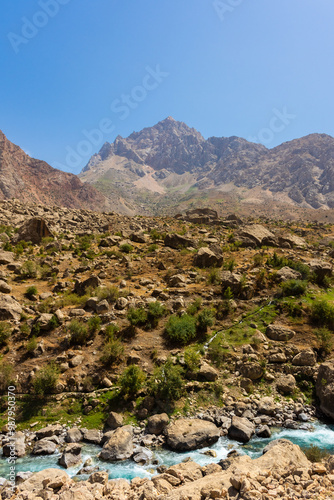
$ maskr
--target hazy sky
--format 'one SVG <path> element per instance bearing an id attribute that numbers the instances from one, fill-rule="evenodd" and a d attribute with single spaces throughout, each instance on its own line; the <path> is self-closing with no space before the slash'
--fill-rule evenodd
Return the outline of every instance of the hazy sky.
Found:
<path id="1" fill-rule="evenodd" d="M 19 145 L 32 156 L 46 161 L 54 166 L 77 174 L 105 141 L 112 142 L 117 135 L 127 136 L 132 132 L 154 124 L 170 115 L 200 131 L 204 137 L 237 135 L 273 147 L 282 142 L 314 132 L 334 134 L 334 63 L 333 0 L 37 0 L 2 0 L 2 15 L 0 19 L 0 52 L 1 68 L 0 128 L 11 141 Z"/>

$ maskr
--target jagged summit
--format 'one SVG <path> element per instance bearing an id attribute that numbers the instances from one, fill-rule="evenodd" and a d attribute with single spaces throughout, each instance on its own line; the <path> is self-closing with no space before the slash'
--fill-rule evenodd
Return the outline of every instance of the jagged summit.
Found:
<path id="1" fill-rule="evenodd" d="M 80 175 L 82 180 L 96 185 L 108 197 L 117 195 L 126 198 L 135 213 L 150 211 L 158 203 L 166 208 L 176 207 L 184 198 L 188 191 L 188 202 L 196 191 L 197 198 L 199 191 L 209 197 L 217 197 L 219 192 L 228 192 L 237 199 L 243 198 L 245 203 L 249 200 L 258 204 L 270 202 L 297 205 L 306 208 L 334 208 L 334 138 L 328 135 L 316 133 L 284 143 L 271 149 L 235 136 L 229 137 L 211 137 L 207 140 L 196 130 L 170 116 L 150 127 L 131 133 L 127 138 L 118 136 L 112 144 L 106 143 L 97 154 L 93 156 Z M 148 196 L 150 200 L 148 207 L 144 204 Z"/>

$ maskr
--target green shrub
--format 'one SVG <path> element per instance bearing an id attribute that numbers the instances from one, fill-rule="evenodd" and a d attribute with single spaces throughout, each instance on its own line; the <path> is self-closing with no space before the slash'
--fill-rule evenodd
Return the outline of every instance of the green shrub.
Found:
<path id="1" fill-rule="evenodd" d="M 129 253 L 133 251 L 133 247 L 132 245 L 128 243 L 125 243 L 120 246 L 120 251 L 123 253 Z"/>
<path id="2" fill-rule="evenodd" d="M 35 379 L 33 383 L 34 392 L 39 395 L 44 395 L 53 393 L 57 384 L 59 375 L 59 369 L 54 363 L 50 363 L 37 372 Z"/>
<path id="3" fill-rule="evenodd" d="M 29 286 L 26 291 L 25 294 L 26 297 L 30 300 L 38 294 L 38 291 L 36 286 Z"/>
<path id="4" fill-rule="evenodd" d="M 95 315 L 90 318 L 89 319 L 87 323 L 88 330 L 89 334 L 93 334 L 100 330 L 101 326 L 101 320 L 99 316 Z"/>
<path id="5" fill-rule="evenodd" d="M 114 339 L 115 334 L 119 331 L 119 328 L 117 324 L 113 323 L 111 323 L 106 327 L 105 334 L 107 340 L 111 340 Z"/>
<path id="6" fill-rule="evenodd" d="M 89 333 L 88 334 L 88 329 L 86 325 L 76 319 L 73 319 L 70 324 L 69 326 L 69 330 L 71 335 L 70 340 L 71 345 L 81 345 L 85 344 L 88 339 Z"/>
<path id="7" fill-rule="evenodd" d="M 233 298 L 234 297 L 230 287 L 229 286 L 224 290 L 223 295 L 223 299 L 226 300 L 232 300 Z"/>
<path id="8" fill-rule="evenodd" d="M 293 280 L 288 280 L 282 283 L 281 286 L 283 296 L 299 296 L 305 293 L 307 288 L 307 283 L 308 282 L 299 280 L 291 279 Z"/>
<path id="9" fill-rule="evenodd" d="M 308 460 L 312 462 L 312 463 L 319 462 L 323 461 L 326 458 L 330 456 L 330 454 L 328 450 L 319 447 L 315 445 L 311 445 L 310 447 L 306 448 L 302 448 L 302 450 L 306 456 Z"/>
<path id="10" fill-rule="evenodd" d="M 29 260 L 23 263 L 21 270 L 21 275 L 25 278 L 36 278 L 38 275 L 38 267 L 36 263 L 32 261 Z"/>
<path id="11" fill-rule="evenodd" d="M 316 324 L 329 327 L 329 328 L 334 329 L 334 306 L 330 304 L 326 300 L 318 300 L 313 303 L 311 307 L 311 321 Z"/>
<path id="12" fill-rule="evenodd" d="M 194 316 L 192 315 L 194 315 L 200 310 L 202 302 L 202 299 L 198 297 L 187 307 L 187 314 Z"/>
<path id="13" fill-rule="evenodd" d="M 142 326 L 146 324 L 148 319 L 148 317 L 147 313 L 143 307 L 138 308 L 130 307 L 127 314 L 127 318 L 130 323 L 132 327 L 138 326 Z"/>
<path id="14" fill-rule="evenodd" d="M 13 372 L 14 368 L 12 364 L 5 361 L 1 360 L 0 365 L 0 391 L 2 392 L 6 392 L 6 394 L 8 390 L 8 386 L 12 384 L 13 382 Z"/>
<path id="15" fill-rule="evenodd" d="M 157 244 L 152 244 L 148 246 L 148 252 L 153 252 L 159 248 Z"/>
<path id="16" fill-rule="evenodd" d="M 187 368 L 192 372 L 197 372 L 200 366 L 201 356 L 197 349 L 190 347 L 184 351 L 184 360 Z"/>
<path id="17" fill-rule="evenodd" d="M 205 308 L 198 314 L 197 319 L 197 324 L 196 326 L 199 333 L 203 334 L 207 332 L 208 328 L 213 326 L 215 319 L 215 317 L 214 310 L 207 308 Z"/>
<path id="18" fill-rule="evenodd" d="M 208 283 L 211 284 L 216 285 L 220 283 L 220 272 L 218 268 L 214 267 L 212 269 L 211 267 L 208 277 Z"/>
<path id="19" fill-rule="evenodd" d="M 183 370 L 181 366 L 173 364 L 171 358 L 168 358 L 165 364 L 160 367 L 156 368 L 153 374 L 150 385 L 150 393 L 157 398 L 169 402 L 175 401 L 181 398 L 184 390 Z"/>
<path id="20" fill-rule="evenodd" d="M 318 340 L 319 346 L 320 349 L 326 354 L 330 354 L 334 344 L 334 337 L 333 332 L 329 331 L 327 328 L 323 327 L 318 329 L 314 332 Z"/>
<path id="21" fill-rule="evenodd" d="M 191 341 L 195 339 L 196 335 L 196 318 L 187 314 L 180 317 L 175 315 L 170 317 L 166 326 L 166 333 L 169 340 L 176 343 L 184 345 Z"/>
<path id="22" fill-rule="evenodd" d="M 287 258 L 283 256 L 278 256 L 276 252 L 274 252 L 273 256 L 267 258 L 266 264 L 276 269 L 280 269 L 285 266 L 289 267 L 294 270 L 300 272 L 303 280 L 307 280 L 311 277 L 311 272 L 309 266 L 299 261 L 295 261 Z"/>
<path id="23" fill-rule="evenodd" d="M 108 366 L 112 365 L 115 362 L 120 360 L 124 352 L 124 347 L 121 341 L 115 338 L 110 336 L 108 341 L 104 346 L 102 352 L 101 358 L 100 358 L 102 363 Z"/>
<path id="24" fill-rule="evenodd" d="M 225 263 L 224 262 L 223 268 L 231 272 L 233 272 L 234 269 L 236 265 L 236 263 L 235 259 L 230 259 L 230 260 Z M 234 242 L 234 246 L 236 243 L 238 242 Z"/>
<path id="25" fill-rule="evenodd" d="M 119 297 L 119 291 L 117 287 L 113 286 L 110 286 L 106 287 L 98 287 L 95 292 L 95 294 L 100 300 L 104 300 L 105 298 L 109 303 L 113 303 L 116 302 Z"/>
<path id="26" fill-rule="evenodd" d="M 143 386 L 146 379 L 146 375 L 139 366 L 135 365 L 129 365 L 125 370 L 120 378 L 119 382 L 121 394 L 128 396 L 133 396 L 138 393 L 138 392 Z"/>
<path id="27" fill-rule="evenodd" d="M 31 336 L 33 337 L 28 341 L 26 345 L 26 350 L 27 348 L 28 353 L 32 353 L 37 347 L 38 343 L 36 338 L 35 336 Z"/>
<path id="28" fill-rule="evenodd" d="M 165 234 L 159 232 L 155 229 L 152 229 L 150 233 L 150 236 L 153 241 L 159 240 L 163 240 L 165 238 Z"/>
<path id="29" fill-rule="evenodd" d="M 12 330 L 10 324 L 4 321 L 1 321 L 0 324 L 0 347 L 7 345 L 8 341 L 9 337 L 10 338 Z"/>
<path id="30" fill-rule="evenodd" d="M 55 315 L 54 314 L 49 322 L 49 329 L 52 330 L 58 327 L 59 326 L 59 322 L 57 316 Z"/>
<path id="31" fill-rule="evenodd" d="M 150 302 L 148 307 L 147 314 L 147 320 L 150 327 L 152 328 L 157 326 L 160 318 L 162 318 L 166 313 L 166 309 L 164 305 L 163 305 L 158 301 L 154 302 Z"/>

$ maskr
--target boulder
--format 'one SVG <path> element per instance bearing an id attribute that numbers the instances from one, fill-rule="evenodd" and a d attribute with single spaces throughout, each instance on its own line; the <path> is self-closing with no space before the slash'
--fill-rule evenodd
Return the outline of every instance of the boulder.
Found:
<path id="1" fill-rule="evenodd" d="M 216 425 L 208 421 L 197 419 L 189 419 L 181 418 L 170 424 L 169 425 L 166 430 L 167 443 L 170 448 L 177 451 L 186 451 L 209 446 L 217 441 L 220 435 L 220 431 Z"/>
<path id="2" fill-rule="evenodd" d="M 74 293 L 75 293 L 81 296 L 85 295 L 87 289 L 89 288 L 94 289 L 101 285 L 101 281 L 99 277 L 93 275 L 88 278 L 82 282 L 78 280 L 76 281 L 74 289 Z"/>
<path id="3" fill-rule="evenodd" d="M 334 420 L 334 359 L 332 359 L 320 365 L 317 378 L 316 385 L 316 393 L 320 403 L 320 408 L 323 413 L 328 417 Z"/>
<path id="4" fill-rule="evenodd" d="M 10 264 L 14 262 L 14 252 L 0 251 L 0 264 L 7 265 L 5 264 Z"/>
<path id="5" fill-rule="evenodd" d="M 254 424 L 247 419 L 242 417 L 233 416 L 230 428 L 228 430 L 228 434 L 230 438 L 244 443 L 248 442 L 251 438 L 255 432 L 255 428 Z"/>
<path id="6" fill-rule="evenodd" d="M 0 280 L 0 293 L 8 294 L 11 293 L 12 289 L 12 288 L 9 284 L 2 280 Z"/>
<path id="7" fill-rule="evenodd" d="M 46 485 L 52 489 L 59 489 L 63 486 L 72 481 L 71 480 L 68 474 L 60 469 L 50 468 L 49 469 L 45 469 L 32 475 L 32 476 L 22 483 L 22 490 L 29 492 L 38 492 L 43 489 Z M 27 498 L 33 498 L 32 496 Z"/>
<path id="8" fill-rule="evenodd" d="M 297 280 L 301 279 L 302 275 L 297 271 L 294 270 L 287 266 L 285 266 L 278 270 L 276 274 L 276 278 L 278 282 L 284 282 L 290 280 Z"/>
<path id="9" fill-rule="evenodd" d="M 169 247 L 175 249 L 190 247 L 194 247 L 196 244 L 193 240 L 184 236 L 174 233 L 172 234 L 167 234 L 164 240 L 164 244 Z"/>
<path id="10" fill-rule="evenodd" d="M 36 439 L 42 439 L 47 437 L 58 436 L 63 432 L 63 427 L 59 424 L 53 424 L 55 425 L 50 425 L 41 429 L 37 431 L 36 432 Z"/>
<path id="11" fill-rule="evenodd" d="M 292 364 L 296 366 L 314 366 L 316 363 L 316 357 L 315 353 L 311 350 L 304 350 L 297 354 L 292 360 Z"/>
<path id="12" fill-rule="evenodd" d="M 24 241 L 31 242 L 34 244 L 40 244 L 43 238 L 48 237 L 54 237 L 46 221 L 41 218 L 35 217 L 28 220 L 20 227 L 18 231 L 14 237 L 14 241 L 16 242 L 24 240 Z"/>
<path id="13" fill-rule="evenodd" d="M 24 456 L 26 453 L 25 441 L 25 437 L 23 433 L 19 431 L 20 432 L 16 432 L 14 436 L 14 440 L 3 445 L 3 456 L 8 457 L 10 456 L 11 448 L 11 443 L 15 444 L 15 449 L 16 455 L 18 458 Z"/>
<path id="14" fill-rule="evenodd" d="M 57 447 L 56 443 L 53 442 L 46 438 L 37 441 L 32 451 L 33 456 L 34 455 L 47 455 L 55 453 Z"/>
<path id="15" fill-rule="evenodd" d="M 123 417 L 120 413 L 112 412 L 111 412 L 107 420 L 107 426 L 112 430 L 114 430 L 122 426 L 123 424 Z"/>
<path id="16" fill-rule="evenodd" d="M 241 231 L 240 235 L 250 239 L 254 241 L 257 244 L 255 245 L 260 247 L 260 246 L 264 244 L 268 244 L 268 241 L 274 241 L 275 237 L 275 235 L 263 226 L 258 224 L 257 224 L 247 226 Z"/>
<path id="17" fill-rule="evenodd" d="M 272 397 L 264 397 L 260 399 L 258 406 L 258 413 L 266 415 L 271 416 L 275 415 L 277 407 Z"/>
<path id="18" fill-rule="evenodd" d="M 20 304 L 15 299 L 8 295 L 0 292 L 0 320 L 20 320 L 23 311 Z"/>
<path id="19" fill-rule="evenodd" d="M 311 271 L 315 274 L 318 281 L 322 282 L 325 277 L 331 277 L 333 268 L 331 263 L 326 261 L 320 260 L 312 260 L 309 264 Z"/>
<path id="20" fill-rule="evenodd" d="M 35 324 L 39 326 L 40 330 L 44 331 L 48 331 L 50 328 L 50 321 L 52 320 L 53 316 L 53 314 L 47 313 L 43 313 L 36 319 Z"/>
<path id="21" fill-rule="evenodd" d="M 289 374 L 287 375 L 281 375 L 278 379 L 276 383 L 277 390 L 278 390 L 284 394 L 291 394 L 294 390 L 296 386 L 296 381 L 293 375 Z"/>
<path id="22" fill-rule="evenodd" d="M 195 256 L 194 259 L 194 265 L 201 268 L 212 267 L 221 267 L 223 263 L 223 257 L 221 254 L 217 254 L 211 250 L 212 249 L 206 247 L 202 247 Z"/>
<path id="23" fill-rule="evenodd" d="M 157 414 L 152 416 L 148 418 L 147 429 L 148 433 L 158 435 L 162 433 L 169 422 L 169 418 L 167 414 L 165 413 L 161 413 L 163 414 Z"/>
<path id="24" fill-rule="evenodd" d="M 239 298 L 248 300 L 252 298 L 254 291 L 252 286 L 250 282 L 245 282 L 244 278 L 241 274 L 237 273 L 233 273 L 230 271 L 223 271 L 221 275 L 221 279 L 222 289 L 223 293 L 229 287 L 234 296 Z"/>
<path id="25" fill-rule="evenodd" d="M 218 377 L 218 371 L 207 363 L 203 362 L 202 361 L 200 368 L 198 372 L 199 377 L 204 379 L 208 381 L 215 381 Z"/>
<path id="26" fill-rule="evenodd" d="M 185 277 L 181 274 L 177 274 L 172 276 L 168 279 L 168 285 L 171 287 L 177 287 L 181 285 L 186 284 L 187 281 Z"/>
<path id="27" fill-rule="evenodd" d="M 82 429 L 83 436 L 83 440 L 86 442 L 87 442 L 95 444 L 100 444 L 102 437 L 102 435 L 100 431 L 95 429 Z"/>
<path id="28" fill-rule="evenodd" d="M 104 445 L 102 450 L 99 455 L 100 458 L 107 461 L 115 461 L 124 460 L 130 458 L 133 454 L 134 450 L 133 443 L 133 437 L 132 432 L 124 427 L 118 427 L 113 433 L 109 439 Z"/>
<path id="29" fill-rule="evenodd" d="M 67 445 L 61 456 L 58 461 L 59 464 L 66 468 L 69 468 L 74 466 L 80 463 L 82 460 L 81 452 L 82 446 L 76 443 L 72 443 Z"/>
<path id="30" fill-rule="evenodd" d="M 285 235 L 280 235 L 278 238 L 278 242 L 279 246 L 281 246 L 285 248 L 294 248 L 292 247 L 300 248 L 304 248 L 308 245 L 307 244 L 304 239 L 296 235 L 292 234 L 283 234 Z"/>
<path id="31" fill-rule="evenodd" d="M 240 372 L 242 376 L 251 380 L 255 380 L 260 379 L 263 375 L 264 371 L 263 367 L 257 362 L 255 361 L 251 361 L 249 362 L 243 363 L 240 368 Z"/>
<path id="32" fill-rule="evenodd" d="M 277 324 L 272 324 L 267 327 L 266 331 L 266 335 L 269 339 L 277 341 L 286 341 L 290 340 L 295 336 L 295 332 L 292 330 L 284 326 Z"/>
<path id="33" fill-rule="evenodd" d="M 267 426 L 269 425 L 263 425 L 257 430 L 256 434 L 258 437 L 265 438 L 270 438 L 271 436 L 271 432 L 269 427 Z"/>
<path id="34" fill-rule="evenodd" d="M 65 437 L 65 441 L 68 443 L 77 443 L 81 441 L 83 437 L 82 434 L 81 430 L 78 428 L 75 427 L 68 430 Z"/>

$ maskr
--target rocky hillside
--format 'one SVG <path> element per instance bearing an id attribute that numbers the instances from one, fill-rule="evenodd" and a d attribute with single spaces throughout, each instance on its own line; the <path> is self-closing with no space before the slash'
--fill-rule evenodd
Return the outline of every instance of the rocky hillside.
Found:
<path id="1" fill-rule="evenodd" d="M 203 468 L 191 462 L 168 468 L 154 458 L 153 451 L 162 445 L 177 453 L 215 445 L 221 436 L 235 443 L 251 443 L 253 438 L 269 438 L 277 428 L 311 430 L 318 416 L 334 421 L 334 287 L 333 268 L 334 228 L 331 224 L 284 222 L 229 216 L 221 219 L 214 210 L 196 210 L 174 218 L 131 216 L 28 204 L 10 200 L 0 203 L 0 440 L 4 457 L 11 456 L 11 427 L 8 418 L 8 386 L 15 386 L 16 406 L 16 456 L 35 458 L 47 454 L 65 468 L 76 466 L 83 460 L 82 447 L 85 443 L 97 444 L 100 459 L 112 463 L 128 459 L 148 466 L 156 472 L 152 480 L 108 481 L 107 474 L 85 461 L 78 477 L 91 479 L 84 483 L 75 483 L 62 471 L 47 470 L 36 475 L 19 471 L 19 498 L 77 498 L 94 498 L 94 490 L 100 497 L 133 499 L 231 498 L 267 500 L 272 497 L 332 499 L 334 461 L 317 447 L 307 458 L 290 442 L 254 461 L 233 453 L 218 464 L 211 449 L 212 462 Z M 8 484 L 4 484 L 0 493 L 8 499 Z"/>
<path id="2" fill-rule="evenodd" d="M 10 142 L 0 130 L 0 199 L 8 199 L 15 198 L 25 202 L 33 202 L 48 205 L 55 205 L 76 208 L 86 208 L 94 210 L 105 210 L 109 205 L 103 195 L 92 186 L 82 183 L 77 176 L 53 168 L 45 162 L 30 157 L 19 147 Z"/>
<path id="3" fill-rule="evenodd" d="M 126 139 L 118 136 L 113 144 L 105 143 L 98 154 L 93 156 L 80 175 L 83 181 L 94 185 L 110 199 L 117 197 L 118 203 L 117 210 L 124 213 L 160 213 L 177 209 L 185 203 L 190 204 L 195 200 L 197 204 L 204 198 L 208 198 L 218 203 L 227 197 L 245 207 L 266 203 L 274 206 L 285 205 L 297 206 L 306 209 L 332 208 L 334 204 L 334 138 L 324 134 L 314 134 L 285 143 L 273 149 L 268 149 L 262 145 L 251 143 L 238 137 L 222 138 L 211 137 L 207 141 L 194 129 L 190 128 L 185 124 L 169 117 L 154 126 L 132 134 Z"/>

